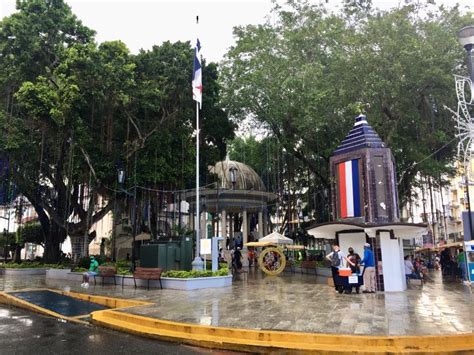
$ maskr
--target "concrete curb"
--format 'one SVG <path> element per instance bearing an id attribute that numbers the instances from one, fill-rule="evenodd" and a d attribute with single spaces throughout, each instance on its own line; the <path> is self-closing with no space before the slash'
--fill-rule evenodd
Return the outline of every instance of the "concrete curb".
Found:
<path id="1" fill-rule="evenodd" d="M 410 353 L 422 354 L 443 353 L 471 353 L 474 348 L 474 333 L 454 335 L 420 336 L 360 336 L 337 334 L 326 334 L 280 331 L 255 330 L 209 326 L 161 320 L 112 310 L 91 312 L 91 319 L 93 323 L 106 327 L 130 333 L 159 339 L 211 348 L 259 352 L 266 352 L 270 350 L 298 352 L 317 352 L 331 354 L 366 353 L 370 354 L 391 353 L 405 354 Z"/>

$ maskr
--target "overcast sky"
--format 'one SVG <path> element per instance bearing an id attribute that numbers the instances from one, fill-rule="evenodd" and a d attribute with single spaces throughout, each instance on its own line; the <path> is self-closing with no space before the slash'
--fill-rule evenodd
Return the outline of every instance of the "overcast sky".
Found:
<path id="1" fill-rule="evenodd" d="M 134 0 L 66 0 L 72 10 L 83 23 L 97 32 L 97 42 L 120 39 L 126 44 L 133 53 L 138 52 L 140 48 L 149 49 L 155 44 L 159 44 L 167 40 L 174 42 L 179 40 L 184 41 L 190 40 L 193 44 L 198 33 L 203 48 L 201 53 L 209 61 L 220 61 L 228 48 L 234 43 L 232 33 L 233 27 L 238 25 L 255 24 L 264 22 L 272 7 L 271 0 L 212 0 L 208 1 L 190 0 Z M 15 11 L 15 0 L 0 0 L 0 18 L 7 16 Z M 437 4 L 453 5 L 458 2 L 463 7 L 470 6 L 474 10 L 474 0 L 437 0 Z M 384 9 L 398 5 L 400 0 L 373 0 L 375 6 Z M 336 7 L 340 4 L 341 0 L 328 0 L 329 5 Z M 199 29 L 195 24 L 196 14 L 200 17 Z"/>

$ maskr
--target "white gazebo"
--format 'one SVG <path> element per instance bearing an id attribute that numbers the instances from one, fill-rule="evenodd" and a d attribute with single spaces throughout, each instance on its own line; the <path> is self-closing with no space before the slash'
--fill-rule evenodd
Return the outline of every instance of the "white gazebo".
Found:
<path id="1" fill-rule="evenodd" d="M 277 195 L 267 191 L 262 179 L 252 168 L 245 164 L 227 159 L 209 167 L 209 172 L 216 175 L 216 182 L 200 189 L 200 226 L 194 226 L 194 218 L 190 218 L 191 229 L 200 228 L 204 239 L 207 231 L 207 215 L 212 214 L 211 234 L 229 239 L 230 247 L 234 246 L 237 241 L 243 245 L 242 255 L 247 253 L 247 244 L 251 235 L 261 238 L 269 231 L 269 218 L 267 208 L 268 203 L 277 199 Z M 186 200 L 190 205 L 191 215 L 196 209 L 196 191 L 186 192 Z M 247 258 L 244 258 L 243 266 L 248 266 Z M 252 226 L 252 221 L 257 221 Z"/>

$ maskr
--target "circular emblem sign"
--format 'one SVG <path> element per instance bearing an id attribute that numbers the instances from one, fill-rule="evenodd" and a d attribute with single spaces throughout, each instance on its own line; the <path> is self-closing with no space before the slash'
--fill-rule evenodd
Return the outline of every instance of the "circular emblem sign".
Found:
<path id="1" fill-rule="evenodd" d="M 286 264 L 286 257 L 280 249 L 276 247 L 270 247 L 263 250 L 259 257 L 259 264 L 262 271 L 269 275 L 277 275 L 281 273 L 284 269 Z"/>

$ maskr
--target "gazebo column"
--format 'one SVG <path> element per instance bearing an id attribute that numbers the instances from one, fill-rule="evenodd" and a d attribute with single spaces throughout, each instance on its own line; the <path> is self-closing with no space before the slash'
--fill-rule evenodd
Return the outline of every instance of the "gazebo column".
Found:
<path id="1" fill-rule="evenodd" d="M 190 230 L 194 231 L 195 221 L 194 210 L 191 210 L 189 214 L 189 226 Z"/>
<path id="2" fill-rule="evenodd" d="M 226 225 L 226 220 L 227 220 L 226 216 L 226 212 L 227 211 L 223 210 L 221 212 L 221 222 L 220 229 L 221 229 L 219 237 L 220 236 L 224 238 L 224 243 L 227 236 L 226 233 L 227 230 Z"/>
<path id="3" fill-rule="evenodd" d="M 258 239 L 259 239 L 263 238 L 264 234 L 263 216 L 263 212 L 261 211 L 262 210 L 258 211 Z"/>
<path id="4" fill-rule="evenodd" d="M 207 236 L 207 231 L 206 218 L 207 214 L 206 212 L 202 212 L 200 218 L 201 223 L 200 230 L 200 237 L 201 239 L 205 239 L 209 236 Z"/>
<path id="5" fill-rule="evenodd" d="M 242 254 L 242 265 L 243 267 L 247 267 L 249 266 L 248 257 L 248 250 L 246 246 L 246 244 L 248 241 L 248 234 L 249 230 L 248 225 L 247 211 L 245 208 L 242 212 L 243 219 L 242 222 L 243 243 Z"/>
<path id="6" fill-rule="evenodd" d="M 268 233 L 269 235 L 269 230 L 268 232 L 269 226 L 267 213 L 266 213 L 264 214 L 263 215 L 263 234 L 265 237 Z"/>

